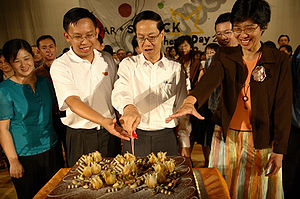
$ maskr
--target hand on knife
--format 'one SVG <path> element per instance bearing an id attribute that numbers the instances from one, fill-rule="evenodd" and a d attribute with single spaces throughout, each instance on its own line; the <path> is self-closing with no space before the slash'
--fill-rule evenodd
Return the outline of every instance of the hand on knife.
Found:
<path id="1" fill-rule="evenodd" d="M 123 128 L 128 132 L 130 136 L 133 136 L 133 133 L 131 132 L 135 131 L 141 120 L 141 117 L 137 109 L 134 105 L 130 104 L 126 106 L 125 107 L 123 113 L 123 114 L 120 118 L 120 122 Z"/>

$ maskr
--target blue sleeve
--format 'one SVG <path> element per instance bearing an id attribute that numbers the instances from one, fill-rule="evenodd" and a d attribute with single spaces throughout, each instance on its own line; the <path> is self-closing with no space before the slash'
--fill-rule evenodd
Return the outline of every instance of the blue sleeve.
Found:
<path id="1" fill-rule="evenodd" d="M 10 99 L 8 92 L 5 91 L 5 88 L 1 87 L 3 88 L 0 87 L 0 120 L 4 120 L 11 119 L 13 116 L 13 109 L 12 104 L 13 104 L 11 100 Z"/>

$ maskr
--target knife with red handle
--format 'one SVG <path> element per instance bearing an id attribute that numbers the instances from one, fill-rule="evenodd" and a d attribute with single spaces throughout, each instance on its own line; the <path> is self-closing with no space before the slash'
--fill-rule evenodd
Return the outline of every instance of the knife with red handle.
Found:
<path id="1" fill-rule="evenodd" d="M 132 154 L 135 155 L 134 148 L 134 139 L 137 139 L 137 135 L 135 131 L 132 131 L 131 144 Z"/>

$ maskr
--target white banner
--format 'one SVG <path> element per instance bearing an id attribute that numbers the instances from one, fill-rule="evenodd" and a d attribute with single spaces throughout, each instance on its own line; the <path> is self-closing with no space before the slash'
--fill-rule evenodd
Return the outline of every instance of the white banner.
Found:
<path id="1" fill-rule="evenodd" d="M 230 11 L 232 6 L 232 2 L 225 2 L 228 0 L 150 0 L 129 0 L 125 1 L 119 0 L 79 0 L 80 6 L 86 8 L 94 13 L 101 23 L 100 28 L 100 32 L 104 39 L 104 43 L 112 46 L 114 50 L 121 48 L 132 51 L 131 41 L 134 34 L 132 25 L 134 17 L 143 10 L 152 10 L 160 14 L 165 24 L 165 32 L 164 47 L 173 45 L 175 39 L 182 35 L 190 35 L 192 38 L 196 46 L 201 50 L 209 43 L 216 42 L 215 37 L 214 24 L 217 17 L 222 13 Z"/>

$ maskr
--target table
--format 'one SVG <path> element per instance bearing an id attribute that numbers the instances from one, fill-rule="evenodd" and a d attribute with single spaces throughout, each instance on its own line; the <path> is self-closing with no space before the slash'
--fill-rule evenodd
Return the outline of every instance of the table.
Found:
<path id="1" fill-rule="evenodd" d="M 193 168 L 193 170 L 196 170 L 201 171 L 200 172 L 204 186 L 206 190 L 207 195 L 209 199 L 220 199 L 218 198 L 226 199 L 230 199 L 229 191 L 227 187 L 227 185 L 224 179 L 217 169 L 215 168 Z M 61 168 L 49 181 L 44 187 L 42 187 L 40 191 L 35 195 L 34 199 L 42 199 L 47 197 L 48 193 L 50 193 L 53 188 L 58 184 L 65 175 L 69 172 L 70 168 Z"/>

